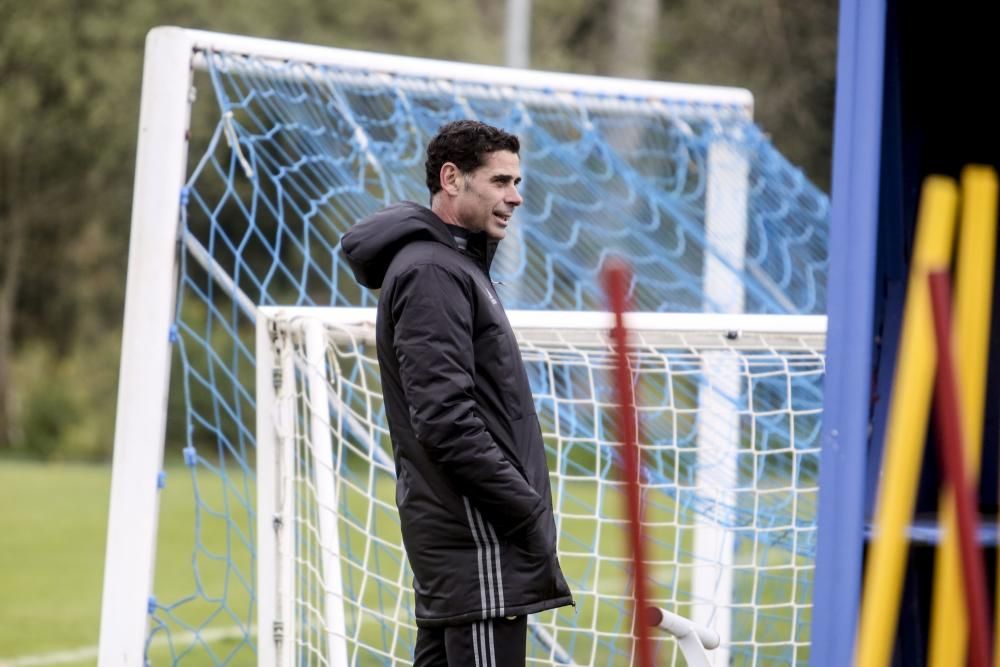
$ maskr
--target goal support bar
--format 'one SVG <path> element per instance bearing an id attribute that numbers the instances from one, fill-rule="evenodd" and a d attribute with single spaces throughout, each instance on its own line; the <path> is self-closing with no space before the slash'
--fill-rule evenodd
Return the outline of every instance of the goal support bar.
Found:
<path id="1" fill-rule="evenodd" d="M 98 662 L 101 667 L 142 665 L 155 552 L 158 507 L 158 483 L 163 457 L 171 351 L 170 338 L 178 270 L 177 245 L 181 190 L 184 182 L 188 143 L 191 44 L 181 29 L 152 30 L 147 39 L 143 83 L 118 392 Z"/>
<path id="2" fill-rule="evenodd" d="M 761 333 L 814 335 L 826 333 L 827 317 L 820 315 L 731 315 L 727 314 L 626 312 L 623 319 L 627 328 L 640 330 L 702 331 L 721 331 L 736 334 L 747 332 Z M 538 328 L 592 330 L 610 330 L 615 324 L 614 313 L 601 311 L 572 311 L 572 317 L 567 317 L 567 312 L 557 311 L 509 310 L 505 312 L 513 328 Z M 373 340 L 376 308 L 363 308 L 263 307 L 259 310 L 264 318 L 269 319 L 279 314 L 286 320 L 298 317 L 319 318 L 331 324 L 350 324 L 370 327 Z"/>

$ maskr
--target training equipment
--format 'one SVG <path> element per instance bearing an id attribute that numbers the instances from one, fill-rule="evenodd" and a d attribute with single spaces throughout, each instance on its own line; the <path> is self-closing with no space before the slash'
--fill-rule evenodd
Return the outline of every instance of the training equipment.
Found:
<path id="1" fill-rule="evenodd" d="M 979 478 L 982 454 L 995 257 L 998 189 L 998 181 L 995 169 L 979 165 L 963 167 L 960 185 L 961 210 L 956 261 L 955 303 L 953 331 L 958 342 L 957 355 L 963 410 L 962 432 L 966 443 L 965 460 L 971 481 Z M 953 489 L 945 487 L 940 496 L 941 515 L 939 522 L 945 528 L 936 552 L 928 658 L 929 667 L 945 667 L 954 662 L 964 662 L 968 637 L 968 619 L 961 592 L 955 497 Z"/>
<path id="2" fill-rule="evenodd" d="M 471 115 L 521 135 L 524 203 L 493 269 L 507 308 L 587 311 L 604 307 L 595 272 L 610 251 L 625 255 L 636 269 L 632 305 L 642 311 L 816 313 L 824 310 L 828 200 L 777 152 L 751 120 L 752 98 L 743 90 L 572 76 L 394 57 L 161 27 L 147 37 L 115 442 L 100 649 L 100 664 L 139 664 L 146 654 L 157 664 L 191 659 L 212 664 L 247 664 L 274 628 L 256 629 L 261 569 L 258 493 L 269 463 L 257 455 L 254 333 L 262 305 L 372 306 L 376 295 L 357 287 L 335 250 L 340 236 L 355 220 L 398 198 L 426 201 L 422 164 L 424 145 L 443 122 Z M 710 420 L 740 451 L 724 455 L 730 484 L 708 496 L 685 490 L 682 500 L 704 524 L 681 547 L 712 576 L 694 577 L 697 619 L 721 631 L 750 660 L 769 652 L 802 660 L 808 640 L 804 629 L 815 526 L 812 519 L 814 421 L 812 406 L 792 421 L 784 411 L 738 413 L 708 393 Z M 159 507 L 189 516 L 190 531 L 165 538 L 187 548 L 183 560 L 156 560 Z M 760 620 L 771 600 L 770 575 L 786 582 L 793 570 L 802 579 L 777 625 Z M 770 481 L 776 466 L 744 467 L 777 460 L 801 463 L 755 508 L 745 487 Z M 731 356 L 707 357 L 719 395 L 738 394 Z M 729 561 L 766 576 L 751 601 L 732 602 L 744 576 Z M 768 552 L 798 555 L 747 562 L 746 543 L 770 548 L 779 535 L 795 544 Z M 683 412 L 679 438 L 693 451 L 692 412 Z M 810 400 L 819 398 L 818 372 L 802 374 Z M 756 519 L 774 522 L 767 539 L 757 540 Z M 164 472 L 165 444 L 171 460 L 185 467 Z M 746 457 L 751 440 L 764 450 Z M 810 357 L 821 367 L 821 345 Z M 781 492 L 789 508 L 774 507 Z M 774 396 L 799 397 L 791 388 Z"/>
<path id="3" fill-rule="evenodd" d="M 964 460 L 967 447 L 962 429 L 963 411 L 953 353 L 950 276 L 946 267 L 932 272 L 928 275 L 938 362 L 935 392 L 938 455 L 943 464 L 946 482 L 951 488 L 955 498 L 962 567 L 962 578 L 970 631 L 970 662 L 973 667 L 991 667 L 991 639 L 985 568 L 982 549 L 977 537 L 980 521 L 975 499 L 978 495 L 978 484 L 968 478 Z"/>
<path id="4" fill-rule="evenodd" d="M 949 266 L 955 236 L 958 189 L 951 179 L 939 175 L 926 178 L 922 189 L 914 248 L 908 283 L 899 351 L 894 380 L 873 529 L 874 534 L 866 561 L 862 602 L 855 649 L 855 664 L 861 667 L 874 667 L 887 664 L 891 658 L 902 590 L 908 544 L 907 528 L 913 515 L 932 396 L 937 361 L 927 272 Z"/>
<path id="5" fill-rule="evenodd" d="M 642 493 L 642 476 L 638 441 L 641 425 L 637 415 L 632 376 L 632 362 L 629 356 L 629 332 L 624 320 L 625 314 L 629 309 L 628 286 L 632 281 L 631 267 L 621 258 L 613 257 L 602 268 L 602 278 L 614 321 L 610 331 L 613 351 L 613 374 L 618 417 L 618 430 L 615 438 L 621 443 L 615 458 L 620 461 L 618 478 L 624 483 L 629 545 L 630 562 L 632 628 L 635 636 L 633 665 L 640 667 L 653 667 L 652 646 L 647 623 L 642 622 L 639 617 L 648 607 L 648 595 L 645 538 L 642 523 L 644 508 Z"/>

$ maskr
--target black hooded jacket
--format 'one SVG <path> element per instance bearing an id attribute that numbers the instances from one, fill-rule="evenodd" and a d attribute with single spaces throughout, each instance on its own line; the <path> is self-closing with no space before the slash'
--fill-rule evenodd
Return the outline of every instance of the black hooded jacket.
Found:
<path id="1" fill-rule="evenodd" d="M 497 245 L 483 235 L 445 224 L 433 211 L 409 201 L 388 207 L 361 221 L 343 236 L 340 247 L 360 284 L 381 291 L 377 311 L 376 337 L 383 391 L 397 474 L 396 495 L 405 547 L 414 575 L 417 624 L 423 627 L 461 624 L 487 618 L 524 615 L 574 603 L 556 557 L 556 537 L 549 478 L 543 442 L 524 366 L 511 328 L 487 272 Z"/>

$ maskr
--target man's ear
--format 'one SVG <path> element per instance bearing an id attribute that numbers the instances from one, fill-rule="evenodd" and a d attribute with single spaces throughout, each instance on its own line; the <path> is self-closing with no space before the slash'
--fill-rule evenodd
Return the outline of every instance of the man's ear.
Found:
<path id="1" fill-rule="evenodd" d="M 440 169 L 439 176 L 442 189 L 449 195 L 454 196 L 458 194 L 461 187 L 461 180 L 462 176 L 461 172 L 455 164 L 451 162 L 445 162 Z"/>

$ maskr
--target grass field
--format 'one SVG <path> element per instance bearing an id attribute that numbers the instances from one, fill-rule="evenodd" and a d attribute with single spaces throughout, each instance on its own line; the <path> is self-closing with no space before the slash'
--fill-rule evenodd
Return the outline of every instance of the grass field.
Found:
<path id="1" fill-rule="evenodd" d="M 108 497 L 110 485 L 110 465 L 49 465 L 4 461 L 0 465 L 0 534 L 4 535 L 0 558 L 0 667 L 28 665 L 94 665 L 98 638 Z M 189 469 L 179 465 L 168 468 L 166 488 L 162 491 L 155 592 L 161 603 L 181 603 L 157 616 L 169 619 L 174 640 L 170 645 L 157 639 L 150 650 L 152 665 L 173 664 L 180 651 L 195 651 L 180 662 L 188 667 L 216 664 L 235 651 L 234 665 L 255 665 L 255 651 L 240 643 L 256 640 L 242 635 L 234 618 L 256 620 L 244 587 L 224 582 L 226 569 L 209 556 L 225 552 L 226 532 L 209 525 L 194 529 L 195 506 Z M 605 524 L 598 541 L 592 520 L 564 519 L 561 536 L 564 570 L 574 586 L 578 608 L 558 611 L 559 641 L 583 664 L 617 664 L 615 657 L 593 643 L 606 632 L 621 632 L 621 606 L 597 606 L 594 592 L 619 596 L 626 586 L 623 566 L 595 569 L 592 548 L 614 558 L 624 555 L 626 539 L 619 529 Z M 795 576 L 786 553 L 772 550 L 764 561 L 742 549 L 735 560 L 770 569 L 768 575 L 748 580 L 736 576 L 737 596 L 771 608 L 766 615 L 733 617 L 746 631 L 733 631 L 761 647 L 754 660 L 758 664 L 784 664 L 789 656 L 788 639 L 807 640 L 796 631 L 809 609 L 794 610 L 790 597 Z M 646 518 L 662 525 L 649 558 L 666 563 L 678 535 L 667 524 L 675 506 L 664 496 Z M 203 508 L 221 508 L 227 501 L 217 485 L 199 484 L 199 500 Z M 682 591 L 689 587 L 690 569 L 681 567 L 659 572 L 657 577 Z M 574 482 L 566 493 L 587 506 L 597 495 L 591 484 Z M 204 625 L 199 642 L 183 637 L 185 618 Z M 191 595 L 222 596 L 235 615 L 217 613 L 218 605 Z M 360 497 L 348 499 L 352 511 L 362 515 L 369 502 Z M 46 662 L 24 658 L 77 651 L 77 659 L 57 655 Z M 391 504 L 392 485 L 379 483 L 379 497 Z M 192 567 L 192 544 L 198 532 L 197 570 Z M 376 530 L 398 542 L 396 526 Z M 369 609 L 378 606 L 367 588 L 362 596 Z M 357 533 L 351 538 L 356 550 L 362 550 L 365 537 Z M 792 651 L 798 662 L 808 655 L 807 649 Z M 681 551 L 689 551 L 690 534 L 682 538 Z M 552 611 L 537 618 L 551 625 Z M 562 509 L 575 513 L 579 510 L 568 501 Z M 655 596 L 669 597 L 667 589 L 652 591 Z M 770 643 L 776 661 L 766 660 Z M 580 624 L 590 632 L 568 630 Z"/>
<path id="2" fill-rule="evenodd" d="M 98 636 L 110 473 L 110 466 L 70 465 L 46 465 L 18 462 L 0 462 L 0 531 L 3 547 L 0 551 L 0 665 L 12 658 L 96 645 Z M 95 664 L 92 658 L 78 664 Z"/>
<path id="3" fill-rule="evenodd" d="M 94 665 L 99 632 L 111 466 L 44 464 L 0 461 L 0 530 L 2 538 L 0 553 L 0 666 L 26 664 Z M 162 492 L 158 558 L 166 562 L 190 562 L 193 500 L 183 483 L 169 483 L 188 473 L 182 466 L 168 469 L 168 484 Z M 157 568 L 156 591 L 165 591 L 169 599 L 191 587 L 191 568 Z M 213 648 L 225 655 L 226 644 L 234 641 L 223 633 L 216 633 Z M 24 662 L 24 658 L 66 652 L 79 654 L 79 660 L 71 660 L 69 655 L 52 656 L 52 660 Z M 155 665 L 167 662 L 166 647 L 155 645 L 151 652 Z"/>

